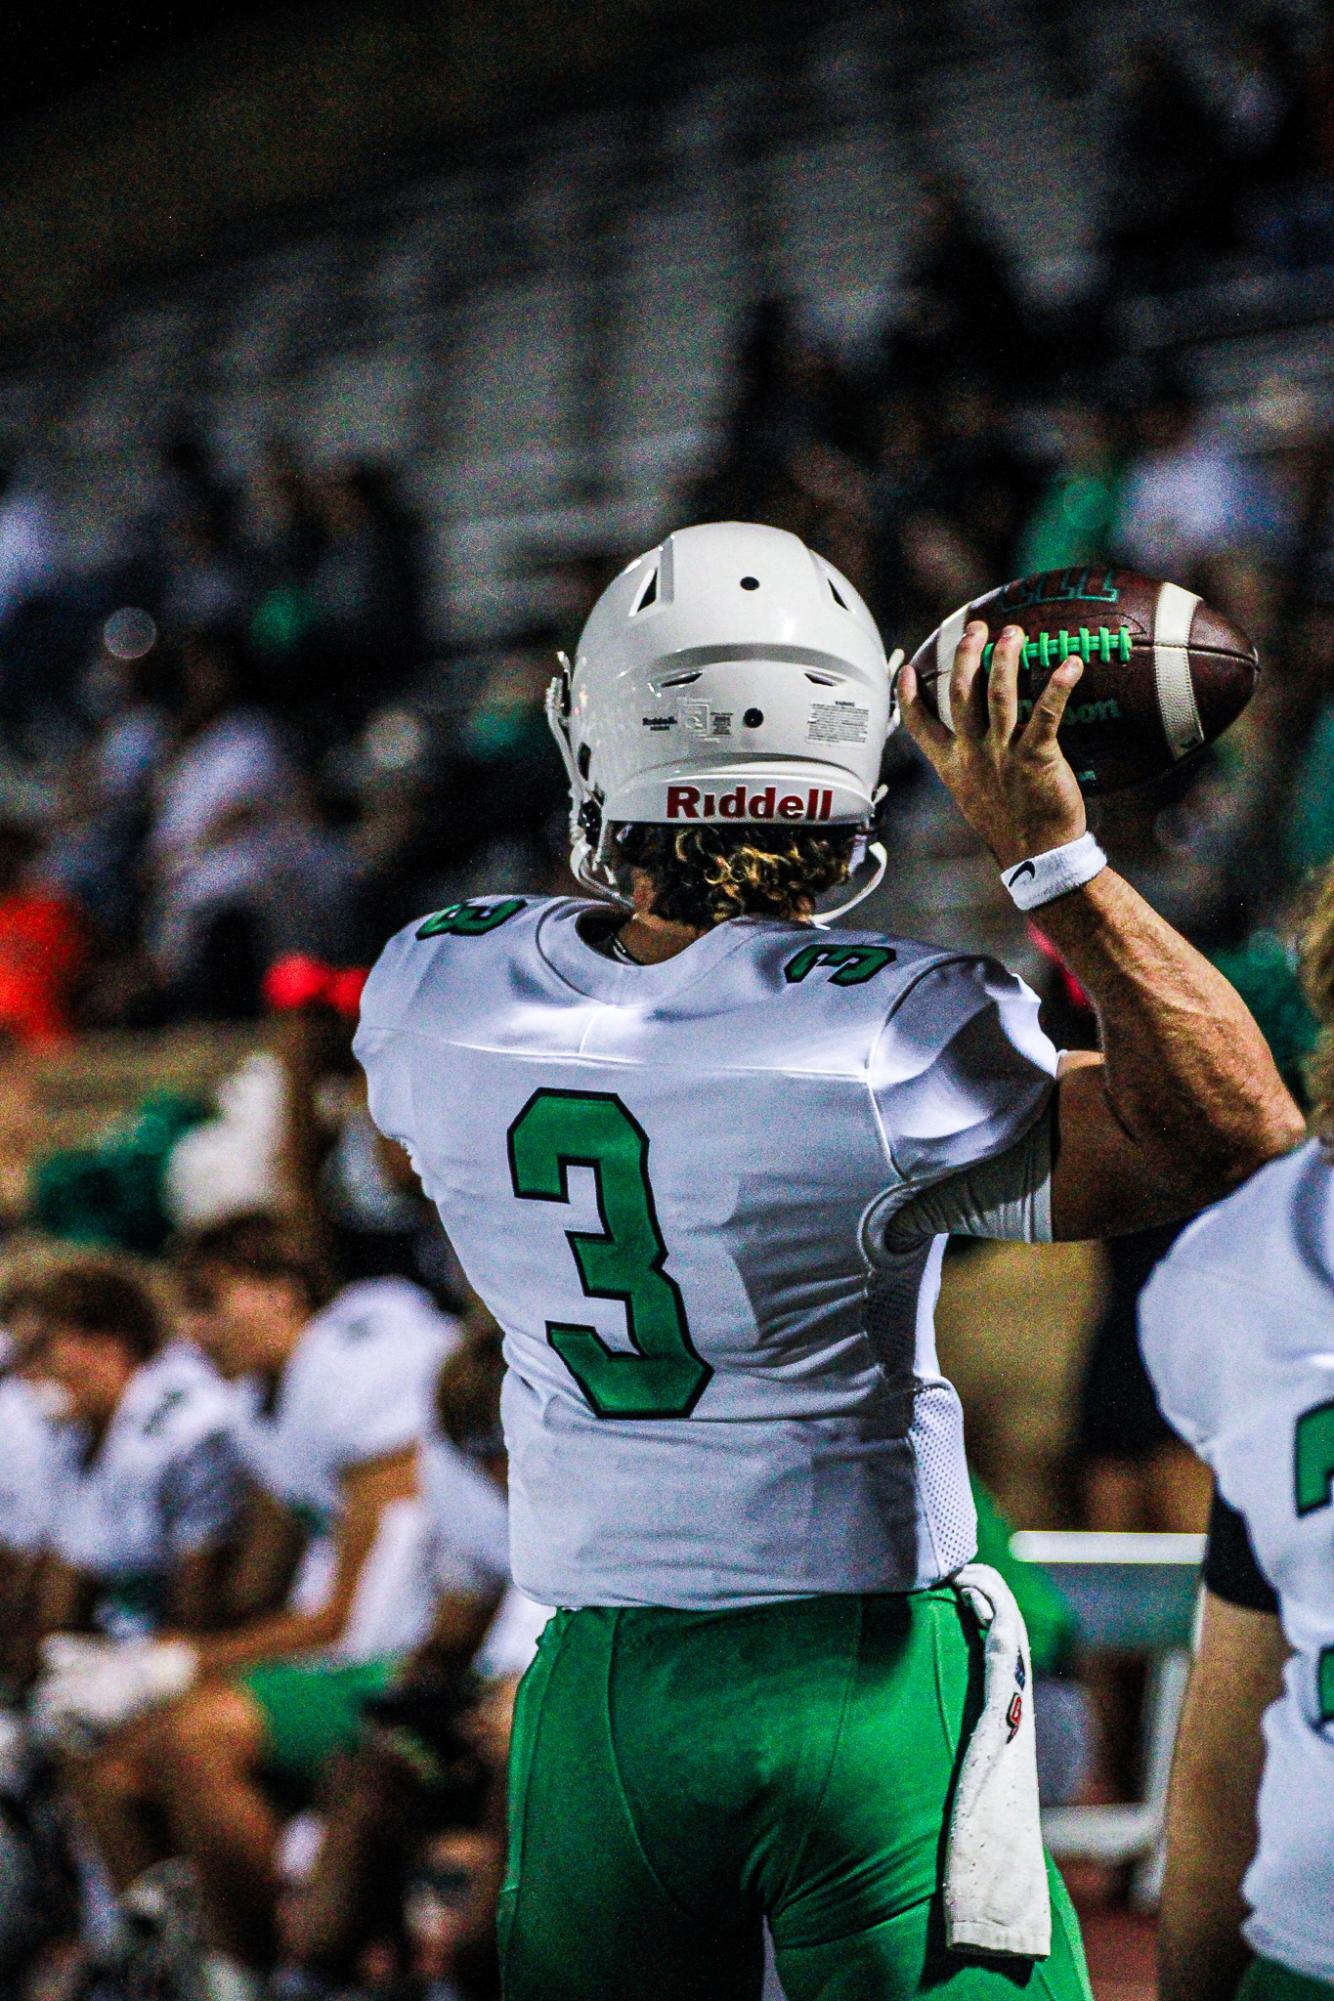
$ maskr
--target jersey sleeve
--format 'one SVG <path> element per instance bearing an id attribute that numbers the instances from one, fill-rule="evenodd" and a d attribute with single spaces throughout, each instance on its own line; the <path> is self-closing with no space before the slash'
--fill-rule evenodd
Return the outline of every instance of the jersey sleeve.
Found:
<path id="1" fill-rule="evenodd" d="M 1216 1367 L 1221 1331 L 1236 1323 L 1237 1299 L 1226 1278 L 1200 1266 L 1193 1255 L 1197 1233 L 1205 1217 L 1192 1226 L 1154 1270 L 1138 1299 L 1140 1352 L 1166 1422 L 1210 1465 L 1214 1441 L 1226 1417 L 1229 1372 Z"/>
<path id="2" fill-rule="evenodd" d="M 937 1235 L 959 1235 L 985 1239 L 1036 1243 L 1052 1241 L 1051 1180 L 1053 1153 L 1052 1113 L 1049 1107 L 1015 1145 L 981 1163 L 938 1182 L 897 1207 L 885 1237 L 890 1249 L 904 1251 Z"/>
<path id="3" fill-rule="evenodd" d="M 1216 1489 L 1213 1499 L 1201 1580 L 1214 1595 L 1242 1608 L 1277 1615 L 1280 1609 L 1278 1595 L 1261 1570 L 1244 1517 L 1227 1503 Z"/>
<path id="4" fill-rule="evenodd" d="M 426 1427 L 432 1383 L 448 1345 L 449 1324 L 440 1318 L 433 1328 L 424 1316 L 396 1315 L 391 1323 L 363 1328 L 354 1326 L 341 1335 L 339 1355 L 329 1356 L 330 1370 L 321 1388 L 321 1406 L 316 1422 L 324 1440 L 324 1461 L 335 1475 L 349 1468 L 400 1453 L 418 1443 Z"/>
<path id="5" fill-rule="evenodd" d="M 61 1519 L 56 1490 L 63 1471 L 62 1457 L 38 1418 L 22 1406 L 27 1391 L 18 1385 L 4 1384 L 8 1394 L 0 1405 L 0 1548 L 25 1557 L 40 1554 L 51 1544 L 53 1532 Z"/>
<path id="6" fill-rule="evenodd" d="M 424 976 L 431 947 L 417 938 L 419 923 L 415 921 L 389 940 L 372 970 L 361 998 L 359 1022 L 352 1049 L 366 1076 L 371 1117 L 381 1133 L 410 1147 L 412 1123 L 411 1045 L 403 1027 Z"/>
<path id="7" fill-rule="evenodd" d="M 430 1524 L 433 1581 L 439 1590 L 457 1591 L 507 1587 L 510 1580 L 508 1513 L 504 1494 L 481 1469 L 469 1463 L 445 1440 L 436 1435 L 423 1444 L 419 1461 L 422 1498 Z"/>
<path id="8" fill-rule="evenodd" d="M 885 1025 L 872 1056 L 870 1083 L 890 1158 L 907 1192 L 923 1189 L 1013 1148 L 1041 1116 L 1051 1097 L 1059 1054 L 1039 1025 L 1037 996 L 1021 981 L 992 959 L 954 959 L 932 965 L 916 980 Z"/>

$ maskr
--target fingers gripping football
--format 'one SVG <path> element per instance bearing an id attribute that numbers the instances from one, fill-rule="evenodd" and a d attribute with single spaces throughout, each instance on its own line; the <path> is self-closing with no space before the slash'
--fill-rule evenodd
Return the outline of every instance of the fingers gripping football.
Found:
<path id="1" fill-rule="evenodd" d="M 1018 680 L 1024 633 L 1008 625 L 995 644 L 989 671 L 982 666 L 988 633 L 985 621 L 972 621 L 965 628 L 955 652 L 950 677 L 951 731 L 926 707 L 911 663 L 901 671 L 898 692 L 905 726 L 941 778 L 971 826 L 987 844 L 1002 867 L 1077 839 L 1086 829 L 1085 801 L 1057 737 L 1066 705 L 1083 669 L 1079 657 L 1068 659 L 1055 669 L 1025 722 L 1020 726 Z"/>

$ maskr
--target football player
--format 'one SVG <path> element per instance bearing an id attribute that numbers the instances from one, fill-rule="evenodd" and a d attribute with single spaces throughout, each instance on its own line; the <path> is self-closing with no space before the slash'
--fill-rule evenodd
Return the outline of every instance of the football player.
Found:
<path id="1" fill-rule="evenodd" d="M 1303 943 L 1304 985 L 1322 1031 L 1312 1065 L 1315 1139 L 1262 1173 L 1190 1227 L 1155 1272 L 1141 1302 L 1141 1344 L 1165 1414 L 1214 1471 L 1216 1491 L 1205 1564 L 1201 1634 L 1178 1740 L 1169 1799 L 1167 1863 L 1160 1931 L 1161 2001 L 1334 2001 L 1334 1155 L 1334 877 L 1325 876 Z"/>
<path id="2" fill-rule="evenodd" d="M 45 1939 L 67 1922 L 68 1859 L 64 1825 L 49 1772 L 34 1759 L 26 1717 L 18 1702 L 37 1662 L 39 1582 L 59 1517 L 60 1491 L 76 1440 L 72 1426 L 58 1422 L 63 1402 L 43 1373 L 43 1325 L 33 1298 L 48 1261 L 20 1253 L 0 1281 L 0 1347 L 5 1357 L 0 1372 L 0 1993 L 22 1992 L 26 1972 Z"/>
<path id="3" fill-rule="evenodd" d="M 503 895 L 446 909 L 392 939 L 365 989 L 358 1045 L 378 1126 L 408 1147 L 469 1277 L 506 1332 L 512 1558 L 521 1588 L 556 1607 L 517 1705 L 501 1948 L 508 2001 L 757 1996 L 767 1918 L 788 2001 L 1089 1992 L 1072 1910 L 1042 1858 L 1032 1771 L 1029 1669 L 1019 1618 L 993 1570 L 979 1570 L 958 1400 L 936 1364 L 931 1321 L 946 1232 L 1063 1239 L 1132 1229 L 1203 1204 L 1293 1142 L 1300 1123 L 1254 1024 L 1227 984 L 1104 863 L 1056 732 L 1080 663 L 1061 665 L 1019 729 L 1017 629 L 999 639 L 989 677 L 980 672 L 985 626 L 966 627 L 953 662 L 953 736 L 926 714 L 909 668 L 898 687 L 909 730 L 1100 1009 L 1105 1055 L 1061 1068 L 1027 989 L 996 963 L 953 949 L 819 925 L 869 886 L 881 756 L 892 713 L 891 670 L 873 619 L 851 584 L 791 534 L 741 523 L 675 532 L 608 586 L 552 692 L 551 713 L 571 776 L 574 865 L 598 900 Z"/>
<path id="4" fill-rule="evenodd" d="M 71 1429 L 54 1421 L 63 1403 L 42 1372 L 43 1325 L 33 1303 L 41 1268 L 21 1263 L 0 1285 L 0 1346 L 4 1349 L 0 1371 L 0 1675 L 13 1686 L 27 1682 L 35 1664 L 36 1586 L 57 1518 L 59 1483 L 74 1443 Z"/>
<path id="5" fill-rule="evenodd" d="M 247 1484 L 234 1439 L 234 1397 L 197 1350 L 168 1339 L 164 1318 L 149 1286 L 133 1269 L 105 1256 L 64 1259 L 32 1293 L 31 1304 L 41 1323 L 44 1372 L 60 1394 L 77 1446 L 58 1483 L 54 1516 L 39 1594 L 39 1623 L 44 1634 L 95 1629 L 114 1638 L 139 1637 L 167 1625 L 185 1632 L 208 1627 Z"/>
<path id="6" fill-rule="evenodd" d="M 460 1754 L 459 1704 L 477 1699 L 464 1670 L 473 1662 L 484 1681 L 506 1672 L 519 1605 L 530 1629 L 537 1610 L 510 1585 L 504 1459 L 499 1412 L 503 1366 L 499 1330 L 477 1301 L 463 1324 L 461 1348 L 446 1361 L 436 1388 L 436 1430 L 421 1445 L 422 1502 L 428 1530 L 424 1551 L 435 1598 L 431 1632 L 404 1666 L 387 1701 L 374 1705 L 364 1741 L 339 1770 L 336 1794 L 323 1802 L 325 1827 L 316 1864 L 285 1928 L 287 1956 L 306 1970 L 348 1975 L 404 1875 L 406 1851 L 420 1832 L 422 1804 Z M 531 1659 L 536 1633 L 532 1633 L 522 1665 Z"/>
<path id="7" fill-rule="evenodd" d="M 235 1444 L 256 1488 L 216 1630 L 201 1636 L 170 1634 L 122 1666 L 115 1712 L 108 1686 L 94 1720 L 131 1725 L 109 1740 L 80 1794 L 112 1877 L 137 1911 L 166 1856 L 186 1856 L 197 1872 L 210 1979 L 221 1993 L 256 1992 L 246 1969 L 265 1965 L 271 1949 L 280 1822 L 270 1791 L 273 1779 L 308 1797 L 328 1760 L 356 1737 L 362 1702 L 385 1687 L 399 1653 L 420 1639 L 432 1606 L 418 1567 L 417 1455 L 437 1371 L 454 1338 L 453 1327 L 422 1290 L 397 1278 L 362 1281 L 335 1293 L 323 1267 L 294 1228 L 258 1212 L 201 1229 L 181 1244 L 176 1262 L 188 1303 L 186 1323 L 220 1373 L 236 1385 Z"/>

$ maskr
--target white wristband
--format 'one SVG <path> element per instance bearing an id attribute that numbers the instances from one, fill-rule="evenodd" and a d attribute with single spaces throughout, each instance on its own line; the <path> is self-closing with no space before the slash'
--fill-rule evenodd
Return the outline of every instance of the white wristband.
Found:
<path id="1" fill-rule="evenodd" d="M 1001 879 L 1020 911 L 1030 911 L 1087 884 L 1107 866 L 1107 857 L 1091 832 L 1086 832 L 1075 840 L 1020 862 L 1001 872 Z"/>

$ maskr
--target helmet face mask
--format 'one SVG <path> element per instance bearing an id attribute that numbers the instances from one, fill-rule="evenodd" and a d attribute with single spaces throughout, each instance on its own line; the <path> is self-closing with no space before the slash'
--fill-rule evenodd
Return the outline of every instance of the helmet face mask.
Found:
<path id="1" fill-rule="evenodd" d="M 548 693 L 547 714 L 570 776 L 572 861 L 578 879 L 603 894 L 625 895 L 617 873 L 612 827 L 617 824 L 781 823 L 872 830 L 880 796 L 879 769 L 885 739 L 897 720 L 891 697 L 892 670 L 872 616 L 851 584 L 792 534 L 756 524 L 718 523 L 680 530 L 629 565 L 596 602 L 571 663 L 565 657 Z"/>

